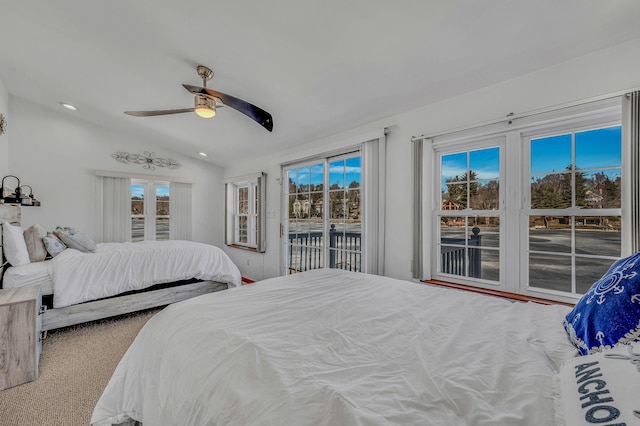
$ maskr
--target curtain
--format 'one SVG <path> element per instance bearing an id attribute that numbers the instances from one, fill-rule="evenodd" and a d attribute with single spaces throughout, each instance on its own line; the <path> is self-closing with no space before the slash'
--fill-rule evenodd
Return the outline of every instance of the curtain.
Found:
<path id="1" fill-rule="evenodd" d="M 423 252 L 423 242 L 422 238 L 423 228 L 422 214 L 423 188 L 422 184 L 423 174 L 422 164 L 423 154 L 423 139 L 418 139 L 413 142 L 412 151 L 412 209 L 413 215 L 412 222 L 413 226 L 412 233 L 413 237 L 412 254 L 412 279 L 423 279 L 423 264 L 422 260 Z"/>
<path id="2" fill-rule="evenodd" d="M 628 219 L 623 224 L 623 230 L 627 229 L 630 231 L 622 231 L 631 235 L 628 242 L 625 246 L 623 255 L 629 255 L 640 251 L 640 92 L 634 92 L 622 97 L 623 109 L 623 170 L 628 171 L 629 177 L 626 181 L 629 186 L 629 190 L 623 189 L 623 207 L 628 213 Z"/>
<path id="3" fill-rule="evenodd" d="M 192 240 L 192 185 L 188 183 L 170 182 L 170 240 Z"/>
<path id="4" fill-rule="evenodd" d="M 386 137 L 384 132 L 380 137 L 362 143 L 361 147 L 363 183 L 364 190 L 363 229 L 363 260 L 362 271 L 373 274 L 384 275 L 385 249 L 385 211 L 386 171 Z"/>
<path id="5" fill-rule="evenodd" d="M 102 242 L 126 242 L 131 241 L 131 180 L 127 178 L 107 177 L 102 177 L 102 235 Z"/>

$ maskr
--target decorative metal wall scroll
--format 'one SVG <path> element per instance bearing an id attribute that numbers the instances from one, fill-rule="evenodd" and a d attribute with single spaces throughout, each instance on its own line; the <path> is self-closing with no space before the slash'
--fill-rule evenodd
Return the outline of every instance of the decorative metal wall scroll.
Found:
<path id="1" fill-rule="evenodd" d="M 154 152 L 145 151 L 144 154 L 131 154 L 127 152 L 118 152 L 111 156 L 118 161 L 126 164 L 130 163 L 142 165 L 143 169 L 153 170 L 157 167 L 165 167 L 171 169 L 175 169 L 180 167 L 183 165 L 171 158 L 166 159 L 157 157 Z"/>
<path id="2" fill-rule="evenodd" d="M 6 117 L 2 114 L 0 112 L 0 135 L 1 135 L 6 132 L 7 122 Z"/>

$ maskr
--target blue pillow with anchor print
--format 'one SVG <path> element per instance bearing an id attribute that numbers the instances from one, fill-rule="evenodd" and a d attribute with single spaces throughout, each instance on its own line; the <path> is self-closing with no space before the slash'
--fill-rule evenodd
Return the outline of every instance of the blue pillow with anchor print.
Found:
<path id="1" fill-rule="evenodd" d="M 589 291 L 582 297 L 565 319 L 564 326 L 572 342 L 579 350 L 582 355 L 599 352 L 617 345 L 636 341 L 640 341 L 640 251 L 632 256 L 616 261 L 602 278 L 593 284 Z"/>

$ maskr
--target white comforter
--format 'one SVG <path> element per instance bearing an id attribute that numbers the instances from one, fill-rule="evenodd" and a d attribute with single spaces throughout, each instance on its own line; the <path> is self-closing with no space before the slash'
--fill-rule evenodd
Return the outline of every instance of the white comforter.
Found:
<path id="1" fill-rule="evenodd" d="M 324 425 L 328 426 L 351 425 L 554 425 L 554 394 L 551 380 L 563 361 L 577 354 L 561 326 L 567 307 L 522 303 L 375 276 L 331 270 L 318 270 L 258 283 L 177 303 L 160 312 L 147 323 L 122 359 L 96 407 L 91 420 L 93 425 L 105 425 L 135 418 L 146 426 L 179 425 Z"/>
<path id="2" fill-rule="evenodd" d="M 49 265 L 49 273 L 53 279 L 54 294 L 53 303 L 56 308 L 116 295 L 124 292 L 143 289 L 156 284 L 185 280 L 193 278 L 227 283 L 230 287 L 241 285 L 241 276 L 237 267 L 222 250 L 214 246 L 189 241 L 174 240 L 170 241 L 148 241 L 133 243 L 108 243 L 98 244 L 96 253 L 85 253 L 72 249 L 66 249 L 52 260 Z"/>

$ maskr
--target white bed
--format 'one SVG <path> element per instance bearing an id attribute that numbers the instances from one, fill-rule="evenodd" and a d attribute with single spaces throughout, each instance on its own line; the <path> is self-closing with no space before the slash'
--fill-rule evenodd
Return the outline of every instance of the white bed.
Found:
<path id="1" fill-rule="evenodd" d="M 136 421 L 149 425 L 427 425 L 554 425 L 556 418 L 553 380 L 563 363 L 577 355 L 577 349 L 569 341 L 562 322 L 570 307 L 513 302 L 497 298 L 370 275 L 333 270 L 315 270 L 195 298 L 166 307 L 145 325 L 119 364 L 93 412 L 92 425 L 105 425 Z"/>
<path id="2" fill-rule="evenodd" d="M 51 329 L 161 305 L 196 295 L 221 289 L 241 285 L 241 276 L 237 267 L 221 249 L 211 245 L 188 241 L 173 240 L 169 241 L 146 241 L 134 243 L 108 243 L 98 244 L 95 253 L 87 253 L 68 248 L 52 259 L 7 268 L 3 277 L 3 289 L 31 285 L 40 285 L 43 295 L 53 295 L 53 309 L 48 310 L 43 317 L 43 330 Z M 132 295 L 131 292 L 144 290 L 156 285 L 168 283 L 188 283 L 183 286 L 174 288 L 155 290 L 146 294 Z M 124 298 L 109 301 L 105 299 L 125 294 Z"/>

